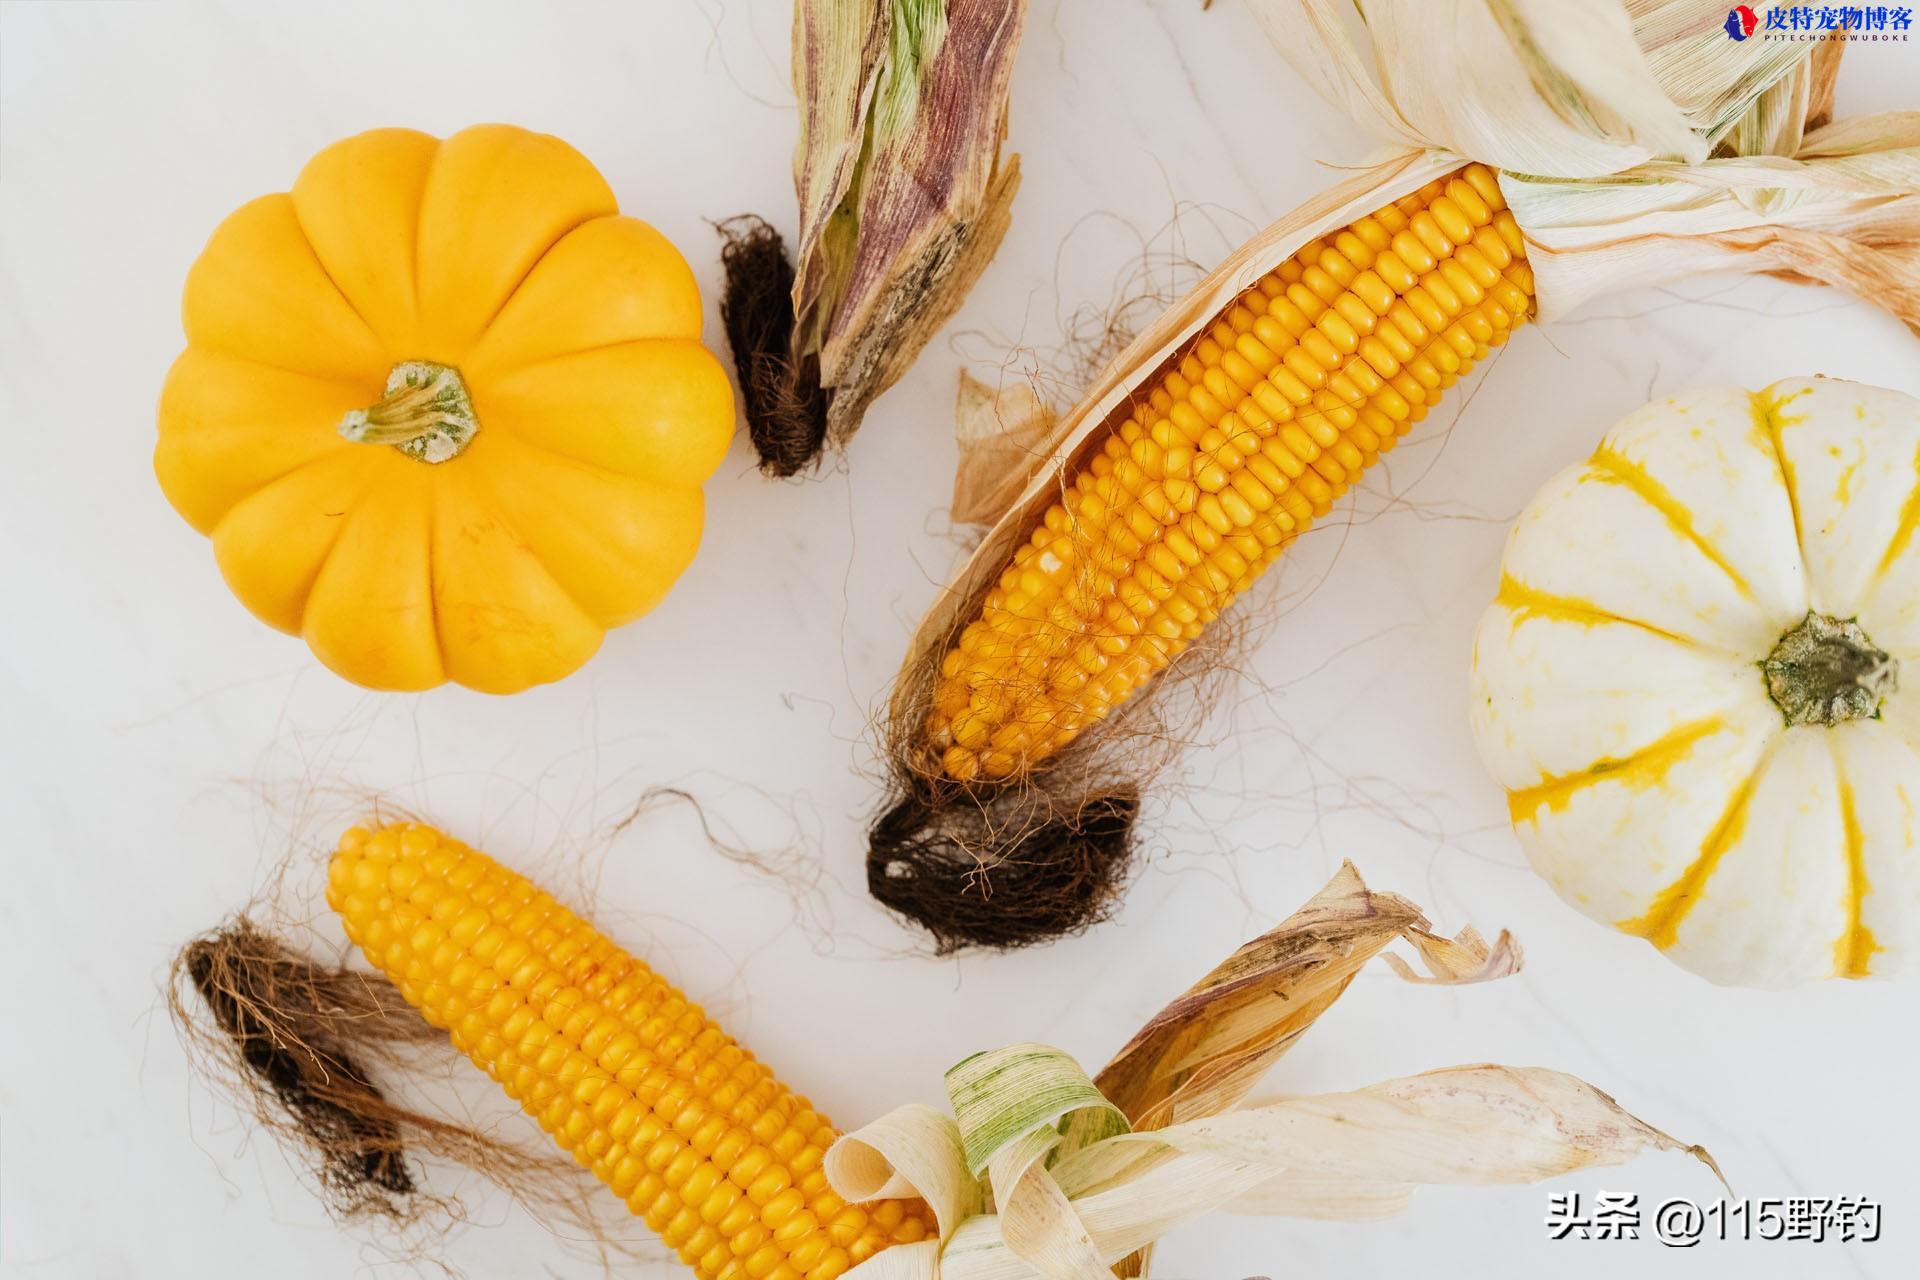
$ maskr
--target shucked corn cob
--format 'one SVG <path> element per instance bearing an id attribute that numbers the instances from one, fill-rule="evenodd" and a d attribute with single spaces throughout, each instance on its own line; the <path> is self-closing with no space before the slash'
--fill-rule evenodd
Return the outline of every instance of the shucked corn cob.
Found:
<path id="1" fill-rule="evenodd" d="M 1108 714 L 1172 660 L 1454 382 L 1532 312 L 1533 284 L 1520 234 L 1489 169 L 1472 164 L 1324 238 L 1312 241 L 1234 301 L 1133 404 L 1018 551 L 940 666 L 926 728 L 941 772 L 958 780 L 1007 778 L 1040 763 Z"/>
<path id="2" fill-rule="evenodd" d="M 837 1131 L 670 985 L 522 876 L 426 826 L 409 825 L 346 832 L 330 865 L 328 897 L 350 937 L 416 1008 L 513 1096 L 564 1148 L 623 1199 L 704 1280 L 829 1280 L 890 1245 L 928 1235 L 927 1218 L 896 1200 L 868 1208 L 845 1204 L 827 1186 L 821 1160 Z"/>

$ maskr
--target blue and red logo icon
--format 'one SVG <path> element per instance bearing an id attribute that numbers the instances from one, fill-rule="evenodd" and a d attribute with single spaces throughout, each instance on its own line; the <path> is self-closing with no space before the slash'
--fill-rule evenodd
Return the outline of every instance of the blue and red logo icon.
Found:
<path id="1" fill-rule="evenodd" d="M 1744 4 L 1735 6 L 1729 11 L 1724 27 L 1728 35 L 1736 41 L 1743 41 L 1752 35 L 1758 26 L 1758 17 L 1750 7 Z"/>

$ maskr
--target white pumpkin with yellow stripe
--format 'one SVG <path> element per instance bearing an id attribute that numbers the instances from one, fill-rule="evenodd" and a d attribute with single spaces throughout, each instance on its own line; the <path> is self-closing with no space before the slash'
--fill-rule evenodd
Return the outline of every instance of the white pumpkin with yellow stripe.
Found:
<path id="1" fill-rule="evenodd" d="M 1508 792 L 1514 827 L 1535 868 L 1582 913 L 1648 939 L 1683 966 L 1719 983 L 1777 988 L 1828 976 L 1862 977 L 1912 965 L 1920 944 L 1920 400 L 1839 380 L 1795 379 L 1753 394 L 1736 388 L 1660 399 L 1618 424 L 1589 459 L 1554 478 L 1522 513 L 1507 546 L 1499 595 L 1480 622 L 1473 662 L 1472 726 L 1485 764 Z"/>

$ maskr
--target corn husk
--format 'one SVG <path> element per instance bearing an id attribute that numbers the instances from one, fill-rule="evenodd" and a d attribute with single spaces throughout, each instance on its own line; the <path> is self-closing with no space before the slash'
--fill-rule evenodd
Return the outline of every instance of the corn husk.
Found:
<path id="1" fill-rule="evenodd" d="M 1026 483 L 1030 472 L 1045 459 L 1059 416 L 1024 380 L 994 388 L 962 369 L 955 414 L 960 451 L 975 460 L 975 465 L 957 475 L 950 513 L 954 523 L 986 523 L 1011 506 Z"/>
<path id="2" fill-rule="evenodd" d="M 1635 37 L 1659 86 L 1715 152 L 1792 154 L 1797 117 L 1810 90 L 1830 111 L 1833 75 L 1843 45 L 1808 45 L 1766 40 L 1732 41 L 1724 33 L 1725 13 L 1693 0 L 1625 0 Z M 1756 7 L 1762 17 L 1780 4 L 1762 4 Z"/>
<path id="3" fill-rule="evenodd" d="M 1727 39 L 1724 12 L 1691 0 L 1359 0 L 1248 0 L 1278 49 L 1319 91 L 1392 142 L 1477 160 L 1501 169 L 1502 187 L 1529 242 L 1541 319 L 1551 320 L 1602 293 L 1716 271 L 1764 272 L 1843 287 L 1920 327 L 1920 121 L 1904 111 L 1835 124 L 1827 122 L 1843 44 Z M 1337 19 L 1363 13 L 1363 29 Z"/>
<path id="4" fill-rule="evenodd" d="M 1794 158 L 1760 155 L 1711 160 L 1696 166 L 1648 163 L 1607 178 L 1572 182 L 1543 181 L 1503 173 L 1502 189 L 1528 237 L 1542 319 L 1553 319 L 1604 293 L 1717 271 L 1761 272 L 1840 287 L 1876 303 L 1913 327 L 1920 327 L 1920 112 L 1898 112 L 1834 123 L 1803 136 Z"/>
<path id="5" fill-rule="evenodd" d="M 1099 1074 L 1096 1083 L 1136 1128 L 1153 1128 L 1227 1110 L 1241 1100 L 1251 1088 L 1343 992 L 1362 968 L 1395 940 L 1412 944 L 1427 970 L 1423 976 L 1392 952 L 1384 958 L 1405 981 L 1452 986 L 1494 980 L 1519 972 L 1523 958 L 1517 942 L 1503 930 L 1491 948 L 1470 925 L 1452 940 L 1432 933 L 1418 908 L 1402 896 L 1370 891 L 1348 862 L 1313 899 L 1274 929 L 1246 944 L 1152 1018 Z"/>
<path id="6" fill-rule="evenodd" d="M 1179 1224 L 1214 1210 L 1333 1220 L 1367 1220 L 1397 1214 L 1419 1185 L 1490 1185 L 1534 1181 L 1659 1150 L 1691 1152 L 1711 1166 L 1711 1158 L 1632 1117 L 1593 1086 L 1553 1070 L 1482 1065 L 1454 1067 L 1342 1093 L 1238 1106 L 1259 1078 L 1345 989 L 1364 963 L 1398 938 L 1412 942 L 1436 983 L 1494 980 L 1518 969 L 1519 949 L 1504 932 L 1491 948 L 1471 929 L 1450 940 L 1434 935 L 1411 902 L 1369 891 L 1349 863 L 1299 912 L 1244 947 L 1159 1013 L 1095 1079 L 1062 1050 L 1035 1044 L 1015 1045 L 964 1060 L 947 1074 L 953 1117 L 924 1106 L 902 1107 L 835 1143 L 824 1166 L 837 1193 L 853 1201 L 922 1195 L 937 1215 L 938 1239 L 888 1250 L 848 1274 L 854 1280 L 1106 1280 L 1116 1263 L 1134 1256 Z"/>
<path id="7" fill-rule="evenodd" d="M 1664 93 L 1638 46 L 1627 10 L 1617 4 L 1524 0 L 1248 0 L 1261 24 L 1296 71 L 1322 95 L 1390 143 L 1426 150 L 1442 150 L 1498 168 L 1574 178 L 1609 173 L 1657 157 L 1704 160 L 1709 144 L 1695 132 L 1685 111 Z"/>
<path id="8" fill-rule="evenodd" d="M 1757 154 L 1762 139 L 1784 140 L 1818 78 L 1800 79 L 1819 45 L 1725 38 L 1725 11 L 1688 0 L 1245 0 L 1279 52 L 1311 86 L 1388 145 L 1443 150 L 1511 172 L 1566 178 L 1596 177 L 1657 159 L 1696 163 L 1723 151 Z M 1817 55 L 1829 78 L 1840 45 Z M 1759 13 L 1786 6 L 1761 3 Z"/>
<path id="9" fill-rule="evenodd" d="M 793 79 L 801 103 L 802 129 L 794 159 L 800 217 L 797 261 L 791 269 L 791 325 L 767 327 L 764 340 L 785 343 L 784 352 L 735 349 L 755 440 L 769 469 L 785 475 L 810 461 L 822 444 L 845 445 L 873 400 L 895 382 L 959 305 L 995 252 L 1009 224 L 1019 177 L 1018 156 L 1002 157 L 1012 62 L 1025 19 L 1026 0 L 797 0 L 793 34 Z M 792 414 L 791 405 L 806 405 L 810 451 L 782 455 L 762 437 L 775 430 L 790 435 L 800 427 L 775 421 L 763 401 Z M 771 393 L 755 385 L 771 358 L 788 378 L 808 384 Z M 729 278 L 730 301 L 742 293 L 738 280 Z"/>

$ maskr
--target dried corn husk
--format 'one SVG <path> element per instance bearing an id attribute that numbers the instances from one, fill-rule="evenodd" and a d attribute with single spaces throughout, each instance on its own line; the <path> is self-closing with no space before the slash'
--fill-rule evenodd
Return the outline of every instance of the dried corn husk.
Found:
<path id="1" fill-rule="evenodd" d="M 1400 939 L 1414 946 L 1428 971 L 1423 976 L 1392 952 L 1384 958 L 1405 981 L 1453 986 L 1492 980 L 1518 973 L 1523 961 L 1518 943 L 1504 930 L 1491 948 L 1470 925 L 1452 940 L 1431 933 L 1418 907 L 1403 897 L 1369 890 L 1348 862 L 1315 897 L 1275 928 L 1246 944 L 1153 1017 L 1097 1076 L 1099 1090 L 1118 1105 L 1135 1128 L 1147 1129 L 1223 1112 L 1239 1102 L 1253 1086 L 1343 992 L 1367 962 Z"/>
<path id="2" fill-rule="evenodd" d="M 872 401 L 898 378 L 962 301 L 1006 232 L 1019 175 L 1017 155 L 1002 160 L 1011 64 L 1025 18 L 1025 0 L 797 0 L 793 36 L 793 75 L 803 118 L 795 162 L 800 228 L 797 266 L 787 266 L 779 237 L 757 219 L 729 245 L 727 319 L 753 437 L 767 471 L 787 476 L 814 461 L 824 444 L 845 445 Z M 787 289 L 790 312 L 767 317 L 782 302 L 769 280 Z"/>
<path id="3" fill-rule="evenodd" d="M 824 1166 L 836 1191 L 851 1200 L 924 1196 L 939 1220 L 939 1239 L 890 1249 L 849 1273 L 849 1280 L 1104 1280 L 1117 1262 L 1143 1274 L 1140 1252 L 1173 1227 L 1214 1210 L 1360 1221 L 1399 1213 L 1417 1185 L 1494 1185 L 1538 1180 L 1588 1167 L 1622 1163 L 1647 1150 L 1687 1150 L 1713 1167 L 1709 1157 L 1630 1116 L 1604 1093 L 1568 1075 L 1535 1068 L 1470 1065 L 1434 1071 L 1353 1091 L 1234 1109 L 1258 1078 L 1339 995 L 1366 961 L 1398 937 L 1413 942 L 1438 982 L 1472 982 L 1504 976 L 1519 967 L 1519 951 L 1505 933 L 1491 949 L 1469 929 L 1451 941 L 1430 933 L 1417 908 L 1398 896 L 1370 892 L 1349 863 L 1300 911 L 1246 946 L 1156 1016 L 1095 1080 L 1060 1049 L 1025 1043 L 968 1058 L 947 1073 L 953 1118 L 923 1105 L 901 1108 L 838 1141 Z"/>
<path id="4" fill-rule="evenodd" d="M 962 369 L 955 418 L 961 452 L 976 459 L 978 465 L 957 476 L 949 515 L 957 523 L 986 523 L 1010 506 L 1026 483 L 1028 473 L 1047 458 L 1047 447 L 1059 417 L 1026 382 L 1015 382 L 995 389 Z"/>
<path id="5" fill-rule="evenodd" d="M 1842 44 L 1727 39 L 1724 12 L 1690 0 L 1357 0 L 1247 0 L 1278 48 L 1315 88 L 1391 141 L 1499 167 L 1503 189 L 1528 240 L 1542 320 L 1552 320 L 1597 294 L 1714 271 L 1766 272 L 1841 286 L 1920 327 L 1920 119 L 1908 111 L 1828 124 Z M 1362 15 L 1363 30 L 1341 19 Z"/>
<path id="6" fill-rule="evenodd" d="M 1838 122 L 1804 135 L 1794 159 L 1768 155 L 1734 157 L 1686 167 L 1655 161 L 1610 177 L 1577 182 L 1545 181 L 1503 174 L 1502 189 L 1527 236 L 1543 319 L 1554 318 L 1601 294 L 1716 271 L 1763 272 L 1840 287 L 1876 303 L 1913 327 L 1920 327 L 1920 112 L 1900 112 Z"/>
<path id="7" fill-rule="evenodd" d="M 1551 320 L 1600 292 L 1731 269 L 1836 284 L 1920 326 L 1920 144 L 1914 112 L 1829 122 L 1840 45 L 1727 39 L 1723 14 L 1692 0 L 1247 0 L 1283 54 L 1315 88 L 1381 137 L 1385 156 L 1290 212 L 1238 248 L 1096 376 L 1080 401 L 1042 430 L 1048 409 L 1010 386 L 961 395 L 955 513 L 989 526 L 915 630 L 889 703 L 889 749 L 898 795 L 876 832 L 868 875 L 878 897 L 940 932 L 945 900 L 986 895 L 999 868 L 1033 872 L 1035 848 L 1086 859 L 1091 843 L 1077 831 L 1049 841 L 1055 814 L 1078 816 L 1089 798 L 1123 797 L 1130 814 L 1147 778 L 1136 744 L 1180 736 L 1158 703 L 1211 661 L 1198 645 L 1123 708 L 1030 775 L 995 787 L 944 787 L 916 773 L 914 747 L 940 661 L 1012 553 L 1102 440 L 1113 414 L 1232 299 L 1310 240 L 1473 160 L 1499 167 L 1501 187 L 1528 242 L 1540 316 Z M 958 850 L 978 866 L 931 906 L 905 900 L 887 871 L 902 846 Z M 1086 926 L 1110 903 L 1089 893 L 1084 910 L 1055 932 Z M 1108 867 L 1126 865 L 1110 831 L 1096 853 Z M 995 433 L 1000 422 L 1022 424 L 1013 440 Z"/>

